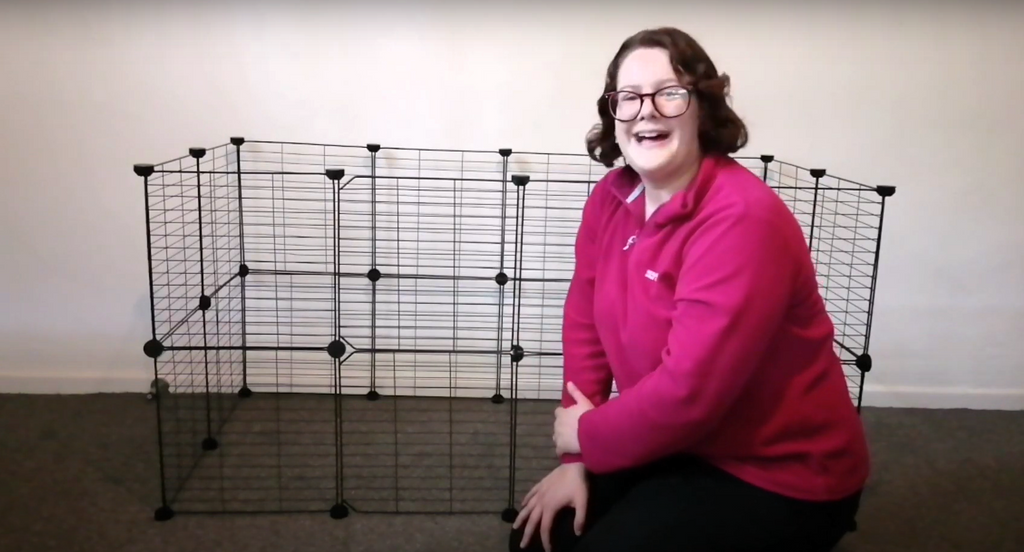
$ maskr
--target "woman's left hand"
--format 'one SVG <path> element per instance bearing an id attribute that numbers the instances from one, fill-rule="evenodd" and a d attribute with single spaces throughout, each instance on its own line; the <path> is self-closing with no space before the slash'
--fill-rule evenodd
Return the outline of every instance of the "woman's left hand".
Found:
<path id="1" fill-rule="evenodd" d="M 553 438 L 556 449 L 556 454 L 576 454 L 580 453 L 578 434 L 579 419 L 584 413 L 595 408 L 591 402 L 572 382 L 567 382 L 567 390 L 577 403 L 567 408 L 559 406 L 555 411 L 554 433 Z"/>

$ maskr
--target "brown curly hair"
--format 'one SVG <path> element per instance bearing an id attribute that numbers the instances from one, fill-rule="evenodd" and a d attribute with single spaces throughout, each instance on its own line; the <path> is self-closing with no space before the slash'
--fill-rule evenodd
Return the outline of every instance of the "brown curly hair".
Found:
<path id="1" fill-rule="evenodd" d="M 697 41 L 690 35 L 676 28 L 663 27 L 643 30 L 626 39 L 608 66 L 604 90 L 596 102 L 600 121 L 589 132 L 586 139 L 587 150 L 591 158 L 610 168 L 622 154 L 621 150 L 615 140 L 615 121 L 611 114 L 605 94 L 615 90 L 619 68 L 623 59 L 635 49 L 649 47 L 661 48 L 666 50 L 682 84 L 691 86 L 699 105 L 698 139 L 701 150 L 706 154 L 732 154 L 745 146 L 748 140 L 747 126 L 727 103 L 730 81 L 728 74 L 719 74 L 713 62 Z"/>

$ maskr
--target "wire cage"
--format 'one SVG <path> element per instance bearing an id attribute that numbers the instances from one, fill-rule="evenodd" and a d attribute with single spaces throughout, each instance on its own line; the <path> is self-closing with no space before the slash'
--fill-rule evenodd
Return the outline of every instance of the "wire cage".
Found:
<path id="1" fill-rule="evenodd" d="M 522 495 L 557 463 L 550 441 L 551 414 L 561 390 L 561 309 L 574 266 L 573 242 L 585 199 L 607 169 L 581 154 L 423 149 L 259 141 L 236 137 L 213 148 L 190 148 L 188 155 L 158 164 L 137 164 L 133 170 L 144 180 L 152 335 L 143 350 L 153 361 L 161 495 L 155 518 L 162 521 L 181 513 L 246 512 L 328 512 L 337 519 L 358 512 L 498 513 L 511 522 Z M 868 351 L 884 205 L 895 188 L 866 186 L 763 156 L 738 159 L 780 193 L 803 225 L 836 332 L 836 349 L 843 361 L 852 400 L 859 406 L 865 373 L 872 368 Z"/>

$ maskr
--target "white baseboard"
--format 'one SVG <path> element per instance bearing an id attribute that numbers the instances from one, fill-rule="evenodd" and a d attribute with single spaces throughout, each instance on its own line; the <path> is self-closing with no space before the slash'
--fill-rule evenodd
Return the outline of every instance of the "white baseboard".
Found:
<path id="1" fill-rule="evenodd" d="M 1024 389 L 978 389 L 950 387 L 888 386 L 864 384 L 862 406 L 941 409 L 1008 410 L 1024 410 Z"/>
<path id="2" fill-rule="evenodd" d="M 1024 410 L 1024 389 L 975 389 L 947 387 L 891 386 L 866 384 L 863 393 L 863 407 L 884 407 L 993 410 Z M 19 374 L 0 374 L 0 393 L 55 394 L 120 393 L 146 393 L 151 379 L 147 376 L 80 374 L 53 376 L 38 376 Z M 525 385 L 526 390 L 537 387 L 537 382 L 526 382 L 534 385 Z"/>
<path id="3" fill-rule="evenodd" d="M 144 393 L 148 391 L 151 378 L 122 375 L 111 376 L 92 374 L 78 374 L 37 376 L 20 374 L 0 374 L 0 393 L 15 394 L 82 394 L 105 393 Z"/>

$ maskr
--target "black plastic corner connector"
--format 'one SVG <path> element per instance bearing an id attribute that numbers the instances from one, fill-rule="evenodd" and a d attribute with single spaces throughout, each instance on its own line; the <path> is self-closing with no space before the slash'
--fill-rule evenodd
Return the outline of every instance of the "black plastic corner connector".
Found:
<path id="1" fill-rule="evenodd" d="M 330 356 L 335 359 L 340 358 L 345 355 L 347 348 L 344 342 L 340 340 L 333 340 L 327 347 L 327 351 Z"/>
<path id="2" fill-rule="evenodd" d="M 340 168 L 330 168 L 325 171 L 325 176 L 331 180 L 336 182 L 343 178 L 345 174 L 345 170 Z"/>
<path id="3" fill-rule="evenodd" d="M 371 144 L 367 144 L 367 149 L 369 152 L 374 153 L 378 152 L 381 148 L 380 144 L 376 144 L 372 143 Z"/>
<path id="4" fill-rule="evenodd" d="M 199 309 L 202 311 L 206 311 L 210 309 L 212 305 L 212 300 L 210 296 L 204 294 L 200 296 L 199 305 Z"/>
<path id="5" fill-rule="evenodd" d="M 512 175 L 511 179 L 514 185 L 519 186 L 525 186 L 529 183 L 530 179 L 529 175 L 520 174 Z"/>
<path id="6" fill-rule="evenodd" d="M 246 278 L 250 273 L 250 269 L 247 264 L 241 264 L 239 267 L 238 273 L 237 273 L 240 278 Z"/>
<path id="7" fill-rule="evenodd" d="M 505 158 L 509 158 L 512 153 L 512 149 L 508 148 L 503 148 L 498 150 L 499 155 Z"/>
<path id="8" fill-rule="evenodd" d="M 134 172 L 137 176 L 144 177 L 151 176 L 154 172 L 154 165 L 150 164 L 135 164 L 133 168 Z"/>
<path id="9" fill-rule="evenodd" d="M 886 186 L 876 186 L 876 192 L 882 197 L 890 197 L 894 195 L 897 189 L 893 186 Z"/>
<path id="10" fill-rule="evenodd" d="M 869 354 L 865 353 L 858 356 L 855 361 L 855 365 L 861 372 L 865 373 L 869 372 L 872 368 L 872 359 Z"/>
<path id="11" fill-rule="evenodd" d="M 495 282 L 500 286 L 504 286 L 508 283 L 509 279 L 508 275 L 503 272 L 499 272 L 495 277 Z"/>
<path id="12" fill-rule="evenodd" d="M 203 158 L 206 154 L 206 148 L 198 147 L 189 148 L 189 152 L 190 156 L 196 159 Z"/>
<path id="13" fill-rule="evenodd" d="M 774 161 L 775 157 L 776 156 L 768 154 L 764 154 L 760 156 L 760 160 L 764 163 L 770 163 Z"/>
<path id="14" fill-rule="evenodd" d="M 512 346 L 511 351 L 511 360 L 514 362 L 521 362 L 525 356 L 525 351 L 521 346 L 517 344 Z"/>
<path id="15" fill-rule="evenodd" d="M 381 274 L 380 270 L 374 268 L 369 270 L 367 274 L 367 278 L 372 282 L 378 282 L 381 278 Z"/>
<path id="16" fill-rule="evenodd" d="M 161 506 L 155 510 L 154 515 L 154 520 L 160 522 L 171 520 L 175 515 L 174 510 L 167 506 Z"/>
<path id="17" fill-rule="evenodd" d="M 146 356 L 150 358 L 156 359 L 164 352 L 165 348 L 161 341 L 155 339 L 151 339 L 144 344 L 143 350 Z"/>
<path id="18" fill-rule="evenodd" d="M 809 171 L 811 176 L 814 178 L 821 178 L 825 176 L 826 174 L 826 170 L 824 169 L 810 169 Z"/>
<path id="19" fill-rule="evenodd" d="M 237 147 L 242 145 L 246 142 L 244 137 L 231 137 L 230 139 L 230 143 L 235 146 Z"/>
<path id="20" fill-rule="evenodd" d="M 346 518 L 349 516 L 349 509 L 346 505 L 342 504 L 337 504 L 332 506 L 330 510 L 330 517 L 333 519 L 338 520 Z"/>

